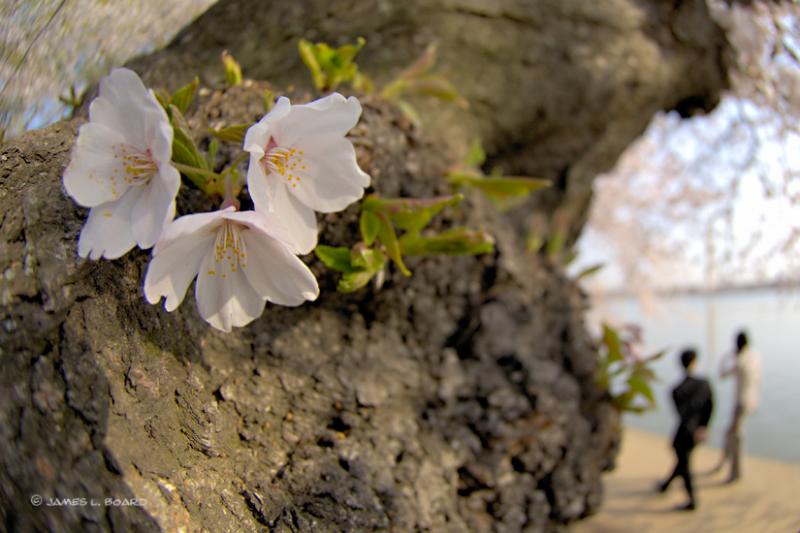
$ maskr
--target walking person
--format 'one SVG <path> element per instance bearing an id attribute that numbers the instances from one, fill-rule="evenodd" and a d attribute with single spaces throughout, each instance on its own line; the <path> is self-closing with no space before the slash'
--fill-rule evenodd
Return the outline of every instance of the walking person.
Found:
<path id="1" fill-rule="evenodd" d="M 697 508 L 697 501 L 693 487 L 690 460 L 691 453 L 697 444 L 706 440 L 707 434 L 707 429 L 713 409 L 713 401 L 711 389 L 707 380 L 692 376 L 697 356 L 695 350 L 687 349 L 680 355 L 680 360 L 685 372 L 685 378 L 672 390 L 672 396 L 679 419 L 679 423 L 673 441 L 673 446 L 676 457 L 676 464 L 670 476 L 658 484 L 658 491 L 664 493 L 676 477 L 682 477 L 689 501 L 676 509 L 689 511 Z"/>
<path id="2" fill-rule="evenodd" d="M 743 426 L 746 416 L 754 411 L 758 405 L 760 391 L 761 373 L 760 355 L 752 349 L 746 332 L 742 330 L 737 333 L 735 339 L 735 349 L 732 356 L 723 360 L 720 373 L 721 378 L 734 377 L 735 381 L 734 407 L 730 423 L 726 433 L 724 450 L 719 463 L 710 473 L 715 473 L 722 469 L 726 462 L 730 462 L 731 467 L 726 483 L 733 483 L 741 477 L 741 459 Z"/>

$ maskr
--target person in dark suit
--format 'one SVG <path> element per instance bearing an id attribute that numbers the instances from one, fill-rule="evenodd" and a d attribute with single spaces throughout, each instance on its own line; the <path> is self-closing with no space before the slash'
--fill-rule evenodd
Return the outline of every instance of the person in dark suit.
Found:
<path id="1" fill-rule="evenodd" d="M 697 500 L 694 493 L 690 465 L 690 455 L 696 444 L 705 440 L 707 435 L 707 429 L 713 409 L 713 401 L 711 389 L 707 380 L 693 376 L 692 372 L 697 357 L 695 349 L 687 349 L 681 354 L 680 359 L 685 371 L 685 378 L 672 391 L 673 400 L 680 420 L 673 441 L 673 446 L 676 457 L 676 464 L 670 476 L 658 484 L 658 491 L 664 493 L 672 481 L 677 477 L 682 477 L 689 499 L 687 503 L 677 509 L 690 511 L 697 507 Z"/>

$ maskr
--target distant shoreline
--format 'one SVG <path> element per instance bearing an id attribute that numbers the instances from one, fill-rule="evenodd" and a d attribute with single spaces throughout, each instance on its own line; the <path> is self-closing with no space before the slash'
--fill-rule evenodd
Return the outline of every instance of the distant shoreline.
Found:
<path id="1" fill-rule="evenodd" d="M 666 297 L 708 295 L 724 294 L 761 291 L 766 290 L 795 291 L 800 291 L 800 280 L 780 280 L 778 281 L 731 285 L 723 285 L 715 287 L 692 286 L 680 287 L 675 287 L 656 289 L 651 292 L 657 296 Z M 636 293 L 627 289 L 614 289 L 589 292 L 590 297 L 614 298 L 612 299 L 636 297 Z"/>

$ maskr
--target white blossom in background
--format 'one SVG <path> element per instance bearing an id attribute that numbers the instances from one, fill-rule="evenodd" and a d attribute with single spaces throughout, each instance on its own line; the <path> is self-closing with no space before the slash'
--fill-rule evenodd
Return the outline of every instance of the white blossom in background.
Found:
<path id="1" fill-rule="evenodd" d="M 333 94 L 304 105 L 291 105 L 288 98 L 280 97 L 274 108 L 247 131 L 243 148 L 251 154 L 247 177 L 249 191 L 257 211 L 274 213 L 289 226 L 294 228 L 295 244 L 299 253 L 306 253 L 315 247 L 317 240 L 316 211 L 329 213 L 339 211 L 361 198 L 370 182 L 370 176 L 359 169 L 353 144 L 345 137 L 347 133 L 357 122 L 363 109 L 355 97 L 346 98 L 339 93 Z"/>
<path id="2" fill-rule="evenodd" d="M 173 131 L 165 111 L 135 73 L 127 69 L 116 69 L 100 82 L 99 94 L 90 105 L 90 121 L 81 126 L 71 161 L 62 179 L 67 192 L 79 205 L 92 208 L 80 236 L 77 253 L 82 257 L 114 259 L 120 257 L 137 244 L 142 248 L 149 248 L 156 242 L 166 224 L 174 218 L 176 197 L 180 184 L 180 174 L 171 164 L 171 150 Z"/>
<path id="3" fill-rule="evenodd" d="M 297 306 L 308 300 L 315 300 L 320 292 L 312 271 L 294 253 L 292 231 L 273 214 L 250 211 L 237 212 L 232 206 L 219 211 L 183 216 L 170 224 L 153 250 L 153 257 L 147 271 L 144 286 L 145 298 L 153 305 L 165 297 L 165 309 L 171 312 L 179 306 L 191 281 L 196 277 L 195 293 L 199 314 L 215 328 L 227 332 L 232 328 L 246 325 L 261 315 L 267 302 L 289 306 Z"/>

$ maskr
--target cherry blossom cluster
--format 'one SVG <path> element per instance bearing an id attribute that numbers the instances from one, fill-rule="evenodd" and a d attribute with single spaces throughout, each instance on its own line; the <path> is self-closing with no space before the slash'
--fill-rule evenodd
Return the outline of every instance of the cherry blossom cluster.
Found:
<path id="1" fill-rule="evenodd" d="M 175 200 L 182 181 L 172 161 L 173 128 L 163 107 L 135 73 L 127 69 L 116 69 L 100 82 L 99 94 L 90 105 L 88 122 L 80 127 L 77 142 L 63 178 L 65 190 L 80 205 L 91 209 L 77 246 L 80 257 L 117 259 L 135 247 L 154 249 L 144 280 L 144 296 L 152 305 L 165 298 L 165 309 L 171 312 L 180 305 L 193 279 L 198 312 L 211 326 L 226 332 L 249 323 L 261 315 L 267 302 L 293 307 L 317 298 L 319 290 L 315 277 L 299 256 L 315 249 L 318 231 L 315 212 L 338 212 L 362 197 L 371 178 L 358 167 L 354 147 L 345 136 L 361 116 L 359 100 L 335 93 L 305 105 L 292 105 L 287 97 L 280 97 L 271 111 L 246 131 L 243 149 L 250 154 L 246 181 L 255 210 L 238 211 L 239 202 L 228 193 L 218 211 L 185 215 L 175 220 Z"/>

